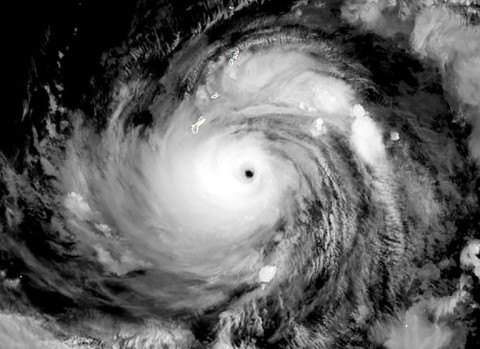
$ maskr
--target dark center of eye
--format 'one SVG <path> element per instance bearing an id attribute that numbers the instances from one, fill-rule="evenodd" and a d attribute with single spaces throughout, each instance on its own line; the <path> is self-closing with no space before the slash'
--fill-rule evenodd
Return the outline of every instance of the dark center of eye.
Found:
<path id="1" fill-rule="evenodd" d="M 254 176 L 254 172 L 252 170 L 248 169 L 246 170 L 245 171 L 245 177 L 250 178 L 252 178 Z"/>

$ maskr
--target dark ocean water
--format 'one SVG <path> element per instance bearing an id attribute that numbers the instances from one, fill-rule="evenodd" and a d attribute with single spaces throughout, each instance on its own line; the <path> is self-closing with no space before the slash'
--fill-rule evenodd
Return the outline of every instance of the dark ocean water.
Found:
<path id="1" fill-rule="evenodd" d="M 145 1 L 132 2 L 48 2 L 44 4 L 19 4 L 12 36 L 12 63 L 6 74 L 10 92 L 0 130 L 0 348 L 474 348 L 479 344 L 480 212 L 475 117 L 480 110 L 475 69 L 465 70 L 465 64 L 476 61 L 476 7 L 453 6 L 451 10 L 475 28 L 449 26 L 443 36 L 420 21 L 442 15 L 400 17 L 402 3 L 413 11 L 422 11 L 408 2 L 389 5 L 379 2 L 380 14 L 357 2 Z M 454 34 L 461 30 L 466 47 L 452 44 Z"/>

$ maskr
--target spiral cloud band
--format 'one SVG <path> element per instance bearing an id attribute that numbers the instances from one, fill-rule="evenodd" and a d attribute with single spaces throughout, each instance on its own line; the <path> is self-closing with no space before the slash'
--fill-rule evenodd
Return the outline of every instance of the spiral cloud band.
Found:
<path id="1" fill-rule="evenodd" d="M 386 31 L 379 13 L 373 20 L 352 0 L 342 4 L 331 1 L 315 5 L 277 5 L 284 10 L 272 15 L 268 9 L 258 14 L 232 6 L 223 21 L 213 15 L 203 27 L 160 37 L 154 29 L 154 43 L 138 28 L 142 45 L 119 49 L 118 71 L 87 103 L 92 108 L 65 108 L 49 93 L 49 115 L 39 127 L 32 127 L 31 146 L 25 153 L 25 171 L 0 168 L 9 195 L 6 226 L 13 232 L 0 238 L 10 259 L 18 261 L 18 279 L 12 270 L 0 275 L 39 311 L 54 315 L 57 332 L 68 338 L 78 335 L 94 339 L 89 347 L 238 348 L 398 348 L 411 322 L 438 342 L 432 349 L 439 349 L 457 336 L 449 321 L 460 304 L 476 304 L 467 291 L 478 275 L 478 239 L 474 239 L 478 206 L 472 184 L 478 172 L 466 140 L 467 130 L 455 122 L 436 66 L 418 61 L 404 47 L 409 40 L 391 38 L 405 30 L 402 25 Z M 19 190 L 22 176 L 29 175 L 31 185 Z M 51 306 L 39 306 L 41 297 L 55 299 Z M 468 331 L 463 329 L 457 335 L 466 340 Z M 103 64 L 113 64 L 104 53 Z M 442 285 L 444 275 L 454 275 Z"/>
<path id="2" fill-rule="evenodd" d="M 106 269 L 121 275 L 145 267 L 150 277 L 139 278 L 129 286 L 143 298 L 155 300 L 156 312 L 176 314 L 208 309 L 248 290 L 246 299 L 268 296 L 279 291 L 283 302 L 296 304 L 299 293 L 308 292 L 312 280 L 326 283 L 323 293 L 310 307 L 326 298 L 341 308 L 345 290 L 334 285 L 341 280 L 355 280 L 352 270 L 353 262 L 359 269 L 400 268 L 407 258 L 402 217 L 398 204 L 401 195 L 392 179 L 395 175 L 387 155 L 382 126 L 373 119 L 367 105 L 360 104 L 363 91 L 370 87 L 362 78 L 362 71 L 353 64 L 347 69 L 337 70 L 332 58 L 340 52 L 324 41 L 322 46 L 312 44 L 319 39 L 301 40 L 302 31 L 293 30 L 286 34 L 266 33 L 269 38 L 261 42 L 247 36 L 211 60 L 202 61 L 183 72 L 176 69 L 191 57 L 182 55 L 160 83 L 168 85 L 184 74 L 184 84 L 173 88 L 186 91 L 182 97 L 158 96 L 149 108 L 154 120 L 148 128 L 128 127 L 129 106 L 135 97 L 136 82 L 121 85 L 107 131 L 99 145 L 83 137 L 82 132 L 93 133 L 82 126 L 77 129 L 79 144 L 72 144 L 72 149 L 87 149 L 73 163 L 66 176 L 83 176 L 67 191 L 77 193 L 88 202 L 89 217 L 81 225 L 92 219 L 97 229 L 80 235 L 84 243 L 93 246 L 98 259 Z M 354 256 L 359 246 L 380 245 L 379 254 L 359 259 Z M 146 310 L 140 301 L 133 307 L 142 313 Z M 368 287 L 356 279 L 354 288 Z M 80 208 L 78 203 L 69 208 L 75 214 Z M 105 235 L 99 228 L 104 226 L 112 229 Z M 278 311 L 277 306 L 267 307 L 269 313 Z M 272 41 L 283 44 L 272 47 Z M 203 64 L 202 73 L 196 67 Z"/>

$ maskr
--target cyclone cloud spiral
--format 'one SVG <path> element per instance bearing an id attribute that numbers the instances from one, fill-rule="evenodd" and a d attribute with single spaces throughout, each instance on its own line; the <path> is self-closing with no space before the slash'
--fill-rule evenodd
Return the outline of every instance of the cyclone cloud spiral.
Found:
<path id="1" fill-rule="evenodd" d="M 267 13 L 245 19 L 235 7 L 229 8 L 228 26 L 213 18 L 207 28 L 170 45 L 162 42 L 163 56 L 150 49 L 129 47 L 129 58 L 118 65 L 124 72 L 110 81 L 106 103 L 99 94 L 92 99 L 97 109 L 62 109 L 56 120 L 49 118 L 43 133 L 35 130 L 33 139 L 45 176 L 39 185 L 50 190 L 29 189 L 16 195 L 26 202 L 39 202 L 40 213 L 28 213 L 43 232 L 38 239 L 28 235 L 24 215 L 10 208 L 8 225 L 15 234 L 1 236 L 5 247 L 21 264 L 24 296 L 39 310 L 56 316 L 63 335 L 70 338 L 77 328 L 94 346 L 197 348 L 327 348 L 395 346 L 397 327 L 419 318 L 425 332 L 438 330 L 439 347 L 455 338 L 453 329 L 438 321 L 449 312 L 421 297 L 467 297 L 462 287 L 478 287 L 449 259 L 454 245 L 472 240 L 462 255 L 462 267 L 475 260 L 475 223 L 463 227 L 479 209 L 472 188 L 477 169 L 464 138 L 465 130 L 452 122 L 453 118 L 435 66 L 421 64 L 390 37 L 372 37 L 348 25 L 331 23 L 333 14 L 349 14 L 347 5 L 332 4 L 314 7 L 317 15 L 303 18 L 298 6 L 272 14 Z M 432 291 L 420 279 L 439 262 L 438 273 L 463 274 Z M 59 306 L 41 308 L 36 298 L 38 294 L 58 299 Z M 4 168 L 1 176 L 17 176 L 16 171 Z M 421 311 L 438 315 L 434 324 Z"/>

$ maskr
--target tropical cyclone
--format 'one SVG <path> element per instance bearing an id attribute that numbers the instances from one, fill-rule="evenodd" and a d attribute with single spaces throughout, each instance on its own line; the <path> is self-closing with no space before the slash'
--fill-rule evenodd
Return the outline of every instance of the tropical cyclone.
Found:
<path id="1" fill-rule="evenodd" d="M 192 61 L 190 53 L 180 51 L 160 82 L 169 91 L 185 91 L 175 97 L 159 94 L 148 107 L 154 118 L 153 124 L 141 134 L 135 130 L 124 132 L 139 81 L 124 82 L 100 152 L 102 160 L 94 161 L 83 175 L 88 186 L 69 190 L 87 192 L 100 215 L 107 214 L 119 240 L 106 249 L 111 255 L 127 253 L 147 267 L 145 276 L 130 284 L 130 292 L 155 301 L 156 306 L 133 305 L 139 312 L 184 317 L 194 322 L 193 314 L 208 312 L 208 318 L 221 319 L 213 328 L 214 344 L 228 347 L 239 341 L 249 346 L 258 341 L 296 347 L 305 339 L 297 331 L 307 331 L 310 338 L 324 347 L 340 346 L 361 334 L 363 326 L 374 319 L 380 308 L 393 306 L 403 300 L 401 295 L 412 281 L 408 271 L 414 261 L 434 257 L 431 252 L 442 248 L 434 242 L 453 238 L 455 231 L 444 227 L 447 218 L 445 200 L 455 205 L 454 196 L 435 186 L 434 174 L 429 169 L 444 167 L 436 154 L 452 147 L 452 142 L 444 132 L 423 134 L 421 139 L 432 147 L 416 149 L 415 132 L 423 132 L 433 122 L 445 117 L 440 109 L 429 117 L 422 115 L 422 128 L 417 130 L 419 110 L 375 102 L 365 97 L 365 90 L 387 95 L 365 75 L 365 70 L 345 54 L 337 44 L 311 35 L 305 40 L 301 29 L 287 29 L 280 34 L 265 29 L 262 41 L 246 36 L 215 52 L 215 58 Z M 392 130 L 409 127 L 414 131 L 394 144 L 386 142 Z M 86 245 L 103 245 L 104 237 L 78 234 Z M 192 134 L 188 127 L 200 114 L 207 120 L 199 132 Z M 196 50 L 209 50 L 201 35 L 193 45 Z M 414 98 L 400 94 L 389 98 L 403 102 Z M 88 152 L 99 152 L 83 144 L 74 144 L 72 149 L 86 148 Z M 439 104 L 443 103 L 440 95 L 430 95 Z M 246 326 L 253 319 L 258 322 L 257 328 Z M 147 93 L 156 83 L 142 87 Z M 111 300 L 125 305 L 127 299 Z M 455 161 L 464 161 L 458 153 Z"/>
<path id="2" fill-rule="evenodd" d="M 96 338 L 105 346 L 141 347 L 151 345 L 185 348 L 329 348 L 395 346 L 398 331 L 393 323 L 404 316 L 402 326 L 417 321 L 431 334 L 433 327 L 426 309 L 441 318 L 453 312 L 420 298 L 426 295 L 468 298 L 465 289 L 474 281 L 461 271 L 460 290 L 453 292 L 459 280 L 448 280 L 445 287 L 424 286 L 417 275 L 436 264 L 449 271 L 451 247 L 465 242 L 472 233 L 456 225 L 479 207 L 462 196 L 470 190 L 467 183 L 475 176 L 474 163 L 466 151 L 464 138 L 456 136 L 451 114 L 434 67 L 423 65 L 389 38 L 370 37 L 351 27 L 301 18 L 307 10 L 235 18 L 219 32 L 213 27 L 178 44 L 145 62 L 138 60 L 137 71 L 117 79 L 100 123 L 83 111 L 70 112 L 71 134 L 65 137 L 67 147 L 51 141 L 36 142 L 59 156 L 49 159 L 59 168 L 50 175 L 55 178 L 55 200 L 42 199 L 57 210 L 51 213 L 52 220 L 41 226 L 56 232 L 67 231 L 76 238 L 70 245 L 52 237 L 50 255 L 32 254 L 11 235 L 5 243 L 24 257 L 28 286 L 33 290 L 53 292 L 72 302 L 59 312 L 70 313 L 87 337 Z M 478 271 L 478 240 L 473 240 L 460 255 L 461 266 Z M 106 310 L 128 315 L 128 320 L 115 318 L 110 329 L 103 321 L 110 318 Z M 450 342 L 454 332 L 443 323 L 440 344 Z M 329 11 L 325 3 L 314 11 Z M 65 320 L 67 334 L 73 326 Z M 18 217 L 11 215 L 12 227 Z"/>

